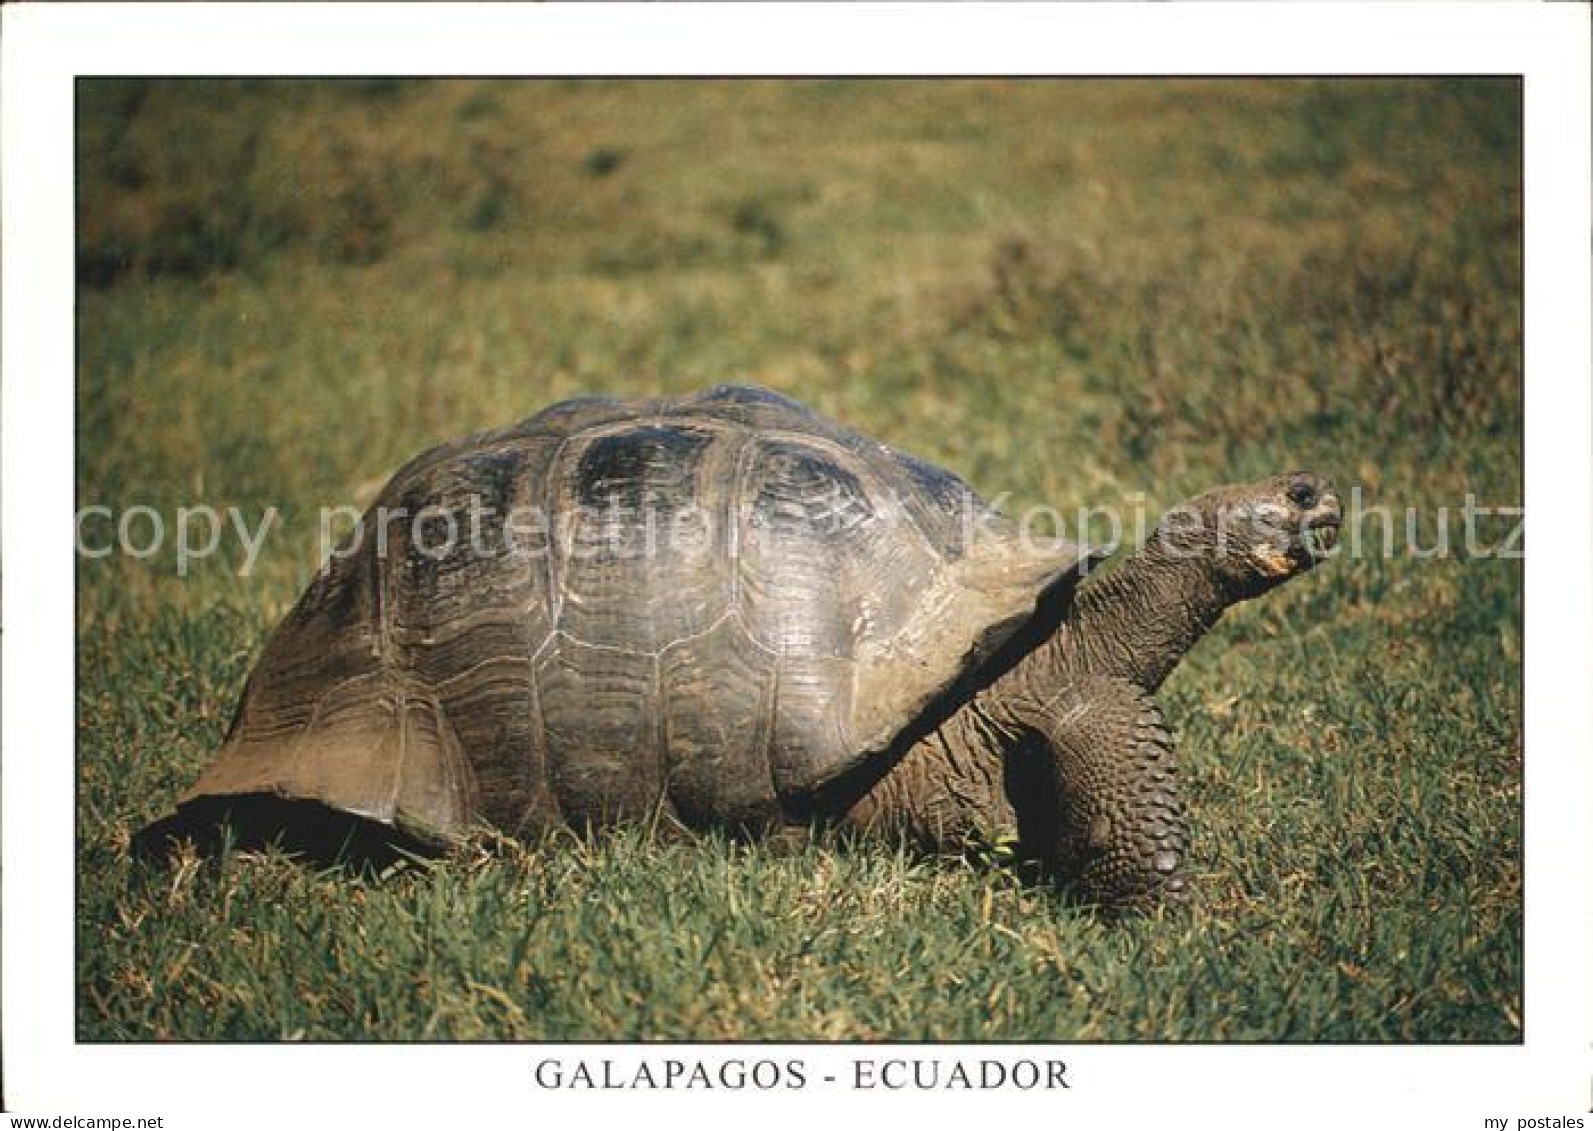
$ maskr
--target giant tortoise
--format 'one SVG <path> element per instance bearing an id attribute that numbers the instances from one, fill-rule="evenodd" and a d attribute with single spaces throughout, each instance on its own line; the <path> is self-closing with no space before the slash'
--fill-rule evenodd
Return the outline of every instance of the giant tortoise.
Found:
<path id="1" fill-rule="evenodd" d="M 1101 555 L 1070 542 L 1037 539 L 991 509 L 960 478 L 759 388 L 723 387 L 674 400 L 579 399 L 554 405 L 515 426 L 441 445 L 403 466 L 268 641 L 219 753 L 172 813 L 140 834 L 144 846 L 212 827 L 220 817 L 306 835 L 338 821 L 415 848 L 441 848 L 478 825 L 528 839 L 558 826 L 592 830 L 625 820 L 758 834 L 829 823 L 949 849 L 1015 827 L 1020 851 L 1087 902 L 1112 909 L 1151 906 L 1182 894 L 1187 831 L 1168 730 L 1151 694 L 1225 609 L 1304 572 L 1334 544 L 1341 505 L 1325 479 L 1302 471 L 1204 493 L 1166 515 L 1143 547 L 1110 570 L 1092 571 Z"/>

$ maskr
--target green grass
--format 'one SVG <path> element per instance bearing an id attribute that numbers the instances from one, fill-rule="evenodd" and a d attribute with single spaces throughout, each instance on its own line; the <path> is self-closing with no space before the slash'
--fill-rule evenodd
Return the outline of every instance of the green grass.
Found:
<path id="1" fill-rule="evenodd" d="M 178 577 L 171 554 L 79 561 L 78 1033 L 83 1039 L 274 1038 L 1273 1040 L 1517 1041 L 1521 1034 L 1521 563 L 1476 557 L 1415 560 L 1365 526 L 1369 556 L 1340 561 L 1228 617 L 1163 689 L 1188 779 L 1197 901 L 1187 914 L 1107 925 L 997 867 L 827 841 L 787 851 L 720 840 L 476 845 L 458 859 L 372 878 L 247 853 L 156 868 L 129 858 L 129 834 L 168 807 L 215 749 L 260 644 L 316 569 L 317 507 L 368 501 L 389 472 L 426 444 L 511 421 L 576 392 L 673 393 L 738 379 L 766 384 L 960 473 L 1010 509 L 1118 504 L 1141 492 L 1151 512 L 1214 484 L 1307 465 L 1361 488 L 1368 505 L 1418 508 L 1429 545 L 1437 507 L 1522 502 L 1519 90 L 1494 82 L 677 82 L 87 84 L 80 88 L 79 503 L 232 506 L 281 516 L 249 576 L 236 543 Z"/>

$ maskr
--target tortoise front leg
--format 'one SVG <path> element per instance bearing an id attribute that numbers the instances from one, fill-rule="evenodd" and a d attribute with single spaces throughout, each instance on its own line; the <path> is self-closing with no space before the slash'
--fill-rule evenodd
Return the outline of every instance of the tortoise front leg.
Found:
<path id="1" fill-rule="evenodd" d="M 1179 872 L 1188 842 L 1187 822 L 1176 780 L 1172 742 L 1159 708 L 1146 692 L 1126 680 L 1087 676 L 1046 701 L 1023 696 L 1001 704 L 1024 736 L 1008 758 L 1007 787 L 1017 814 L 1022 846 L 1083 901 L 1109 909 L 1147 909 L 1185 896 L 1185 882 Z"/>

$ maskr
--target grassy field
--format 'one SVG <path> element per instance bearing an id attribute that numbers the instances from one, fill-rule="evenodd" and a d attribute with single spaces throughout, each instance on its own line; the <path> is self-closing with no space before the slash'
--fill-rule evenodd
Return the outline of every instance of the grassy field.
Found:
<path id="1" fill-rule="evenodd" d="M 1520 92 L 1507 82 L 1112 82 L 406 83 L 386 82 L 90 83 L 80 87 L 78 501 L 112 508 L 83 527 L 98 546 L 128 508 L 237 507 L 251 525 L 277 507 L 271 534 L 248 576 L 237 537 L 179 575 L 173 551 L 79 560 L 78 1032 L 82 1039 L 757 1039 L 1517 1041 L 1521 1036 L 1521 563 L 1463 551 L 1459 507 L 1521 505 Z M 742 379 L 770 386 L 958 472 L 1012 509 L 1120 504 L 1142 493 L 1151 512 L 1216 483 L 1312 466 L 1396 517 L 1360 526 L 1361 552 L 1230 615 L 1171 679 L 1161 698 L 1178 731 L 1194 829 L 1195 904 L 1186 914 L 1105 925 L 999 866 L 825 842 L 785 853 L 721 840 L 480 845 L 438 865 L 364 877 L 250 853 L 152 867 L 128 856 L 129 834 L 166 809 L 214 751 L 261 642 L 317 568 L 318 507 L 368 502 L 390 471 L 427 444 L 512 421 L 577 392 L 674 393 Z M 1407 507 L 1427 548 L 1447 521 L 1452 552 L 1428 559 L 1409 554 Z"/>

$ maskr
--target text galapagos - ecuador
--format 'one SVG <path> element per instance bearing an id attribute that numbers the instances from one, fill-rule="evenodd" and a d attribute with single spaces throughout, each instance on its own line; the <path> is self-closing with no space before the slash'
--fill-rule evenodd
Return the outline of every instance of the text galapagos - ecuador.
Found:
<path id="1" fill-rule="evenodd" d="M 842 1087 L 860 1090 L 1052 1090 L 1069 1088 L 1066 1065 L 1062 1060 L 1030 1059 L 866 1057 L 839 1064 L 818 1066 L 799 1059 L 747 1059 L 703 1060 L 683 1058 L 628 1060 L 614 1059 L 542 1059 L 533 1064 L 534 1084 L 541 1089 L 590 1090 L 801 1090 L 811 1086 Z"/>

